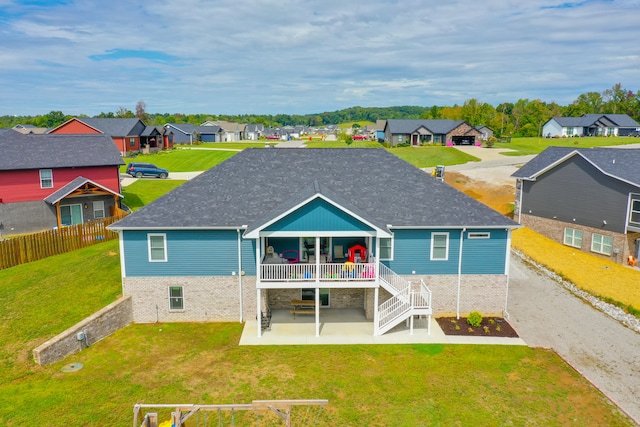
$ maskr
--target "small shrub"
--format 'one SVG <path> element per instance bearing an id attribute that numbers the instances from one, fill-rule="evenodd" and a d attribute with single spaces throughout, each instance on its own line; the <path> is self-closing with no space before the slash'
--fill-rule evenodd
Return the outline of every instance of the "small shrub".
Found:
<path id="1" fill-rule="evenodd" d="M 461 329 L 460 325 L 456 324 L 455 326 L 455 330 L 460 330 Z"/>
<path id="2" fill-rule="evenodd" d="M 483 319 L 480 313 L 478 312 L 471 312 L 468 317 L 467 319 L 467 323 L 472 326 L 477 327 L 481 325 Z"/>
<path id="3" fill-rule="evenodd" d="M 489 319 L 489 323 L 492 325 L 494 325 L 496 323 L 494 319 Z"/>
<path id="4" fill-rule="evenodd" d="M 486 334 L 489 334 L 490 332 L 490 330 L 488 326 L 484 326 L 483 329 Z"/>

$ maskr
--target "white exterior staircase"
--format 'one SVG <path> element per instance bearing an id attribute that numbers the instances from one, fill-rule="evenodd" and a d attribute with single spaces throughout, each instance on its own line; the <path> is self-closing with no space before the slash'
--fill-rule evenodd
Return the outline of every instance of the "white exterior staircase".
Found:
<path id="1" fill-rule="evenodd" d="M 425 315 L 429 317 L 428 328 L 428 332 L 430 335 L 430 324 L 432 311 L 431 302 L 431 292 L 421 279 L 419 289 L 412 289 L 412 284 L 396 274 L 395 272 L 383 264 L 379 262 L 379 277 L 380 285 L 392 295 L 388 300 L 381 304 L 378 308 L 378 315 L 374 334 L 378 336 L 385 333 L 402 322 L 409 319 L 416 315 Z"/>

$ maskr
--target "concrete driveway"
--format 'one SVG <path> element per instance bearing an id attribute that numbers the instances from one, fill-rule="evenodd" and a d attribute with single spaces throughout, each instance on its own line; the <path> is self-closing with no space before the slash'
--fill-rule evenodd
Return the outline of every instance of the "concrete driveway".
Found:
<path id="1" fill-rule="evenodd" d="M 640 335 L 577 297 L 541 271 L 529 266 L 517 256 L 513 254 L 510 272 L 510 283 L 508 307 L 510 316 L 509 322 L 518 332 L 521 338 L 530 346 L 552 348 L 586 378 L 590 381 L 640 425 Z"/>

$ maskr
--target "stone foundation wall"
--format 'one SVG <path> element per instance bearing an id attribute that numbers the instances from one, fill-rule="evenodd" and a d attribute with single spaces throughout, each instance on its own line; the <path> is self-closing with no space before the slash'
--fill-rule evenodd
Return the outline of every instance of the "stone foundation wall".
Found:
<path id="1" fill-rule="evenodd" d="M 215 277 L 132 277 L 125 278 L 123 289 L 124 295 L 130 295 L 132 300 L 133 319 L 135 323 L 174 322 L 231 321 L 240 321 L 240 299 L 239 280 L 237 276 L 217 276 Z M 243 320 L 248 318 L 255 319 L 256 315 L 256 295 L 255 276 L 242 276 L 242 302 Z M 169 286 L 183 286 L 184 310 L 169 310 L 169 290 Z"/>
<path id="2" fill-rule="evenodd" d="M 365 289 L 335 288 L 330 288 L 329 299 L 330 308 L 361 308 L 365 307 Z M 300 299 L 301 297 L 300 289 L 270 289 L 268 293 L 269 308 L 274 309 L 291 309 L 291 300 Z"/>
<path id="3" fill-rule="evenodd" d="M 493 316 L 501 316 L 507 306 L 507 293 L 508 277 L 504 275 L 462 275 L 460 289 L 460 314 L 464 316 L 473 311 L 477 311 L 484 315 Z M 404 276 L 405 279 L 418 284 L 421 278 L 432 292 L 432 304 L 434 316 L 447 316 L 456 314 L 458 279 L 458 275 L 432 275 L 428 276 Z"/>
<path id="4" fill-rule="evenodd" d="M 522 213 L 521 218 L 521 223 L 535 231 L 559 243 L 564 244 L 564 231 L 565 227 L 583 231 L 583 237 L 581 250 L 588 253 L 613 262 L 622 263 L 626 263 L 627 257 L 634 254 L 635 246 L 635 239 L 640 237 L 640 233 L 631 233 L 627 235 L 613 232 L 597 228 L 583 226 L 578 224 L 564 222 L 553 219 L 544 218 Z M 608 236 L 613 237 L 613 250 L 618 249 L 619 253 L 608 256 L 591 251 L 592 234 L 595 233 Z"/>
<path id="5" fill-rule="evenodd" d="M 34 349 L 33 354 L 35 362 L 41 365 L 46 365 L 57 362 L 74 353 L 78 352 L 104 338 L 116 331 L 132 323 L 132 298 L 124 297 L 109 305 Z M 84 338 L 79 341 L 77 333 L 82 333 Z"/>

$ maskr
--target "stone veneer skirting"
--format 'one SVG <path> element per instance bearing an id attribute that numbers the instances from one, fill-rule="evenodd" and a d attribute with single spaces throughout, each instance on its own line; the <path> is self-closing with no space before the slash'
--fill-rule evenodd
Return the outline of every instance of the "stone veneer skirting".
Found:
<path id="1" fill-rule="evenodd" d="M 239 280 L 239 276 L 227 276 L 195 277 L 188 277 L 128 277 L 124 279 L 123 290 L 124 295 L 130 295 L 132 299 L 133 315 L 133 321 L 137 323 L 172 322 L 241 321 Z M 242 276 L 242 320 L 256 318 L 256 276 Z M 184 310 L 169 310 L 169 286 L 183 286 Z"/>
<path id="2" fill-rule="evenodd" d="M 133 321 L 137 323 L 211 321 L 240 321 L 240 299 L 238 277 L 158 277 L 154 278 L 125 278 L 124 294 L 132 297 Z M 503 315 L 507 304 L 507 289 L 508 279 L 506 275 L 462 275 L 460 287 L 460 314 L 464 315 L 476 310 L 485 315 Z M 418 275 L 403 277 L 415 285 L 422 279 L 432 292 L 432 305 L 434 315 L 440 316 L 456 314 L 458 283 L 458 275 Z M 373 320 L 375 289 L 330 288 L 330 308 L 363 308 L 368 319 Z M 300 289 L 271 289 L 262 291 L 261 300 L 272 309 L 291 309 L 290 300 L 301 298 Z M 256 295 L 255 276 L 242 276 L 243 319 L 256 319 Z M 184 310 L 176 311 L 169 311 L 169 286 L 182 286 L 184 294 Z M 391 295 L 381 287 L 379 293 L 379 303 L 386 301 Z"/>
<path id="3" fill-rule="evenodd" d="M 640 238 L 640 233 L 632 233 L 626 234 L 618 233 L 603 229 L 584 226 L 578 224 L 565 222 L 554 219 L 545 218 L 527 214 L 521 214 L 520 219 L 520 223 L 543 235 L 559 243 L 564 244 L 564 228 L 570 228 L 583 231 L 582 247 L 579 249 L 592 255 L 622 264 L 626 262 L 628 256 L 634 254 L 635 244 L 635 239 Z M 591 243 L 593 233 L 609 236 L 613 238 L 613 250 L 618 249 L 619 252 L 617 256 L 614 252 L 610 256 L 591 251 Z"/>

